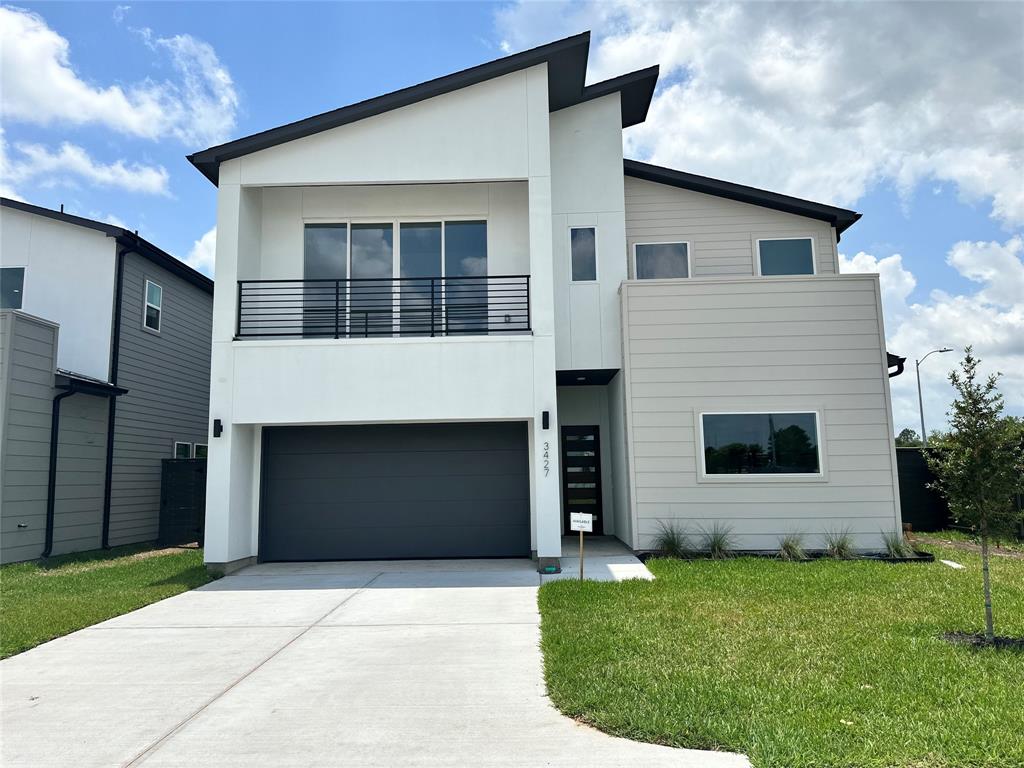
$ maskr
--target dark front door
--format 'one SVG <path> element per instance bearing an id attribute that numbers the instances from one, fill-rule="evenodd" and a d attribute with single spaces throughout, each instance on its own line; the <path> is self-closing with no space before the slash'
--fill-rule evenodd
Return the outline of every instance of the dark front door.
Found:
<path id="1" fill-rule="evenodd" d="M 267 561 L 481 557 L 528 557 L 530 552 L 529 469 L 526 425 L 520 422 L 290 427 L 264 427 L 263 449 L 260 559 Z"/>
<path id="2" fill-rule="evenodd" d="M 563 426 L 561 430 L 562 449 L 563 503 L 563 532 L 570 533 L 569 518 L 571 512 L 584 512 L 594 515 L 593 533 L 598 534 L 604 532 L 601 521 L 602 507 L 600 470 L 601 464 L 599 434 L 599 426 Z"/>

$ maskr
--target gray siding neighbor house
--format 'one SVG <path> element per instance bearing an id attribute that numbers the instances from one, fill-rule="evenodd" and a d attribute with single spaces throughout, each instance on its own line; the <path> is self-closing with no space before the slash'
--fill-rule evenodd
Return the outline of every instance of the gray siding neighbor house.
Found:
<path id="1" fill-rule="evenodd" d="M 162 459 L 206 457 L 211 331 L 212 281 L 132 232 L 122 228 L 2 198 L 0 238 L 0 500 L 0 559 L 3 563 L 157 539 Z"/>

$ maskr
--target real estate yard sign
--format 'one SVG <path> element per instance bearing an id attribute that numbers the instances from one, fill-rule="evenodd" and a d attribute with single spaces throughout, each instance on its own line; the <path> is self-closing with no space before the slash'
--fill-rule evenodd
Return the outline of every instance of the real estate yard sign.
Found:
<path id="1" fill-rule="evenodd" d="M 593 532 L 593 515 L 589 513 L 578 513 L 572 512 L 570 515 L 570 529 L 579 532 L 579 550 L 580 572 L 580 579 L 583 580 L 583 555 L 584 541 L 583 536 L 584 532 Z"/>

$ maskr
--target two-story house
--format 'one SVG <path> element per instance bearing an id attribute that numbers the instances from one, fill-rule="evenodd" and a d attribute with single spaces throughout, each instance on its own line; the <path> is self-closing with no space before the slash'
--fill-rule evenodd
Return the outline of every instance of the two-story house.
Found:
<path id="1" fill-rule="evenodd" d="M 837 241 L 858 213 L 623 159 L 622 129 L 644 121 L 657 80 L 656 67 L 585 86 L 589 34 L 583 34 L 196 153 L 188 159 L 218 187 L 206 558 L 210 566 L 229 571 L 252 561 L 535 556 L 542 571 L 557 568 L 572 511 L 596 514 L 595 531 L 616 536 L 634 550 L 647 549 L 662 524 L 731 526 L 741 549 L 773 550 L 783 534 L 802 531 L 813 547 L 825 531 L 849 529 L 865 549 L 900 524 L 878 276 L 838 274 Z"/>
<path id="2" fill-rule="evenodd" d="M 0 204 L 0 563 L 157 539 L 162 461 L 166 458 L 202 458 L 206 453 L 213 281 L 136 234 L 116 226 L 5 198 Z"/>

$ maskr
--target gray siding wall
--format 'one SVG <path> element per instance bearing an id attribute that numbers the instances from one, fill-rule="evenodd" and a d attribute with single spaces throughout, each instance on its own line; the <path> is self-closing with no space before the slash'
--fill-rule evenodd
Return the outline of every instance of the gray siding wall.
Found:
<path id="1" fill-rule="evenodd" d="M 174 441 L 207 444 L 211 329 L 212 296 L 134 253 L 125 256 L 119 362 L 117 384 L 130 390 L 117 402 L 111 500 L 110 544 L 115 545 L 153 540 L 157 538 L 162 458 L 172 458 Z M 143 329 L 144 285 L 148 278 L 163 287 L 162 321 L 159 335 Z"/>
<path id="2" fill-rule="evenodd" d="M 877 274 L 821 277 L 637 281 L 623 283 L 622 293 L 632 505 L 635 528 L 634 547 L 647 548 L 661 521 L 678 521 L 693 531 L 719 521 L 732 526 L 742 549 L 777 549 L 779 536 L 792 532 L 807 534 L 807 546 L 819 547 L 823 532 L 849 528 L 862 548 L 880 545 L 880 532 L 898 530 L 900 523 L 891 412 Z M 815 410 L 820 412 L 825 478 L 818 480 L 768 480 L 747 476 L 726 482 L 699 479 L 698 412 L 713 411 Z"/>
<path id="3" fill-rule="evenodd" d="M 52 404 L 58 390 L 53 387 L 59 328 L 54 324 L 15 311 L 0 314 L 0 349 L 3 414 L 3 427 L 0 442 L 0 511 L 0 562 L 12 562 L 39 557 L 44 546 Z M 62 400 L 56 484 L 53 555 L 99 547 L 102 516 L 107 399 L 77 393 Z"/>
<path id="4" fill-rule="evenodd" d="M 838 273 L 834 231 L 829 223 L 631 177 L 625 177 L 626 229 L 630 278 L 634 277 L 633 250 L 634 243 L 684 241 L 690 242 L 692 276 L 755 275 L 756 239 L 761 238 L 813 236 L 817 258 L 816 269 L 819 275 Z"/>

